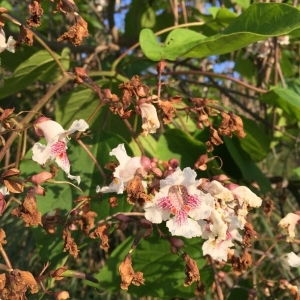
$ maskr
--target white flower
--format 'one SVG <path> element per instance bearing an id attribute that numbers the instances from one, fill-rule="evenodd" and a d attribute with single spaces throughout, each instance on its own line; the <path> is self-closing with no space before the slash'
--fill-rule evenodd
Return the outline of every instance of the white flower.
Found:
<path id="1" fill-rule="evenodd" d="M 4 51 L 5 50 L 7 50 L 13 53 L 15 52 L 15 50 L 14 46 L 16 42 L 11 35 L 7 40 L 7 44 L 6 41 L 5 33 L 2 28 L 1 30 L 0 28 L 0 53 Z"/>
<path id="2" fill-rule="evenodd" d="M 2 186 L 0 189 L 0 194 L 4 195 L 2 196 L 9 195 L 9 192 L 6 186 Z"/>
<path id="3" fill-rule="evenodd" d="M 300 265 L 300 257 L 295 254 L 294 252 L 291 252 L 286 255 L 287 256 L 287 260 L 288 264 L 292 267 L 299 267 Z"/>
<path id="4" fill-rule="evenodd" d="M 210 214 L 214 207 L 214 198 L 209 194 L 205 194 L 197 188 L 201 182 L 201 180 L 195 180 L 197 173 L 190 168 L 185 168 L 183 171 L 178 167 L 175 172 L 160 181 L 160 191 L 155 196 L 152 203 L 146 203 L 144 208 L 145 210 L 145 218 L 154 223 L 161 223 L 162 221 L 169 220 L 166 224 L 172 234 L 182 236 L 189 238 L 201 236 L 202 232 L 201 227 L 196 220 L 209 218 Z M 170 215 L 174 215 L 171 218 Z"/>
<path id="5" fill-rule="evenodd" d="M 210 255 L 214 260 L 223 261 L 227 261 L 228 251 L 228 249 L 234 245 L 231 240 L 222 241 L 218 241 L 218 242 L 214 239 L 209 239 L 204 243 L 202 247 L 203 255 Z"/>
<path id="6" fill-rule="evenodd" d="M 141 157 L 135 157 L 131 158 L 129 155 L 128 157 L 124 144 L 120 144 L 110 152 L 110 156 L 115 156 L 119 162 L 119 166 L 115 170 L 114 175 L 114 179 L 110 185 L 101 188 L 97 186 L 96 192 L 108 193 L 113 192 L 117 192 L 118 194 L 122 194 L 129 181 L 133 179 L 137 169 L 142 168 L 141 161 Z"/>
<path id="7" fill-rule="evenodd" d="M 156 133 L 157 130 L 160 126 L 160 122 L 159 122 L 156 109 L 154 105 L 148 103 L 144 103 L 139 105 L 140 111 L 141 109 L 142 120 L 143 126 L 142 124 L 143 131 L 142 135 L 147 137 L 148 133 Z"/>
<path id="8" fill-rule="evenodd" d="M 66 152 L 68 139 L 67 138 L 68 134 L 74 133 L 76 131 L 85 131 L 89 126 L 83 119 L 74 121 L 70 128 L 66 132 L 60 124 L 45 117 L 41 117 L 34 122 L 34 125 L 37 135 L 45 137 L 47 145 L 44 145 L 40 143 L 36 143 L 33 147 L 33 154 L 32 159 L 40 164 L 45 164 L 48 159 L 55 160 L 58 165 L 68 176 L 68 178 L 77 180 L 78 184 L 80 183 L 80 176 L 72 176 L 70 173 L 70 163 Z"/>
<path id="9" fill-rule="evenodd" d="M 288 235 L 287 238 L 287 242 L 291 242 L 294 240 L 295 236 L 295 227 L 300 219 L 300 216 L 296 214 L 292 213 L 288 213 L 283 219 L 282 218 L 278 224 L 281 227 L 287 230 Z"/>

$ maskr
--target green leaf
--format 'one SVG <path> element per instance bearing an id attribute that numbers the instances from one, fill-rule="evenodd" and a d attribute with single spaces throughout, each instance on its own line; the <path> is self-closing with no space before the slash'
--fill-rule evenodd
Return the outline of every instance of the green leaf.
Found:
<path id="1" fill-rule="evenodd" d="M 252 160 L 257 162 L 260 161 L 266 157 L 269 151 L 270 147 L 270 140 L 267 134 L 266 134 L 264 126 L 258 124 L 252 120 L 246 118 L 242 118 L 246 134 L 245 138 L 241 139 L 240 140 L 241 147 L 249 154 Z"/>
<path id="2" fill-rule="evenodd" d="M 260 97 L 260 100 L 266 103 L 280 108 L 286 113 L 291 116 L 297 118 L 295 119 L 300 120 L 300 102 L 299 95 L 292 90 L 291 89 L 283 88 L 276 87 L 269 92 L 265 94 Z"/>
<path id="3" fill-rule="evenodd" d="M 144 240 L 142 240 L 132 254 L 132 262 L 135 272 L 140 271 L 144 273 L 145 285 L 137 287 L 133 285 L 129 286 L 129 291 L 132 296 L 137 297 L 151 296 L 166 299 L 171 299 L 175 297 L 184 298 L 188 298 L 193 297 L 195 288 L 195 283 L 189 287 L 183 287 L 185 276 L 184 272 L 185 266 L 184 262 L 181 256 L 170 253 L 170 246 L 169 242 L 156 236 L 152 236 Z M 115 292 L 120 291 L 120 277 L 118 272 L 118 268 L 128 252 L 133 241 L 133 238 L 128 238 L 114 250 L 104 266 L 96 277 L 100 283 L 99 289 L 104 287 L 110 291 Z M 205 259 L 202 255 L 202 240 L 198 238 L 185 240 L 185 251 L 196 261 L 202 275 L 201 269 L 206 265 Z M 213 277 L 213 273 L 205 274 L 207 282 Z"/>
<path id="4" fill-rule="evenodd" d="M 4 85 L 0 89 L 0 99 L 6 98 L 8 96 L 16 93 L 20 91 L 25 88 L 39 78 L 43 79 L 44 74 L 50 77 L 48 81 L 57 80 L 57 72 L 59 72 L 57 64 L 55 62 L 48 52 L 44 50 L 41 50 L 30 57 L 16 68 L 12 76 L 4 78 Z M 56 54 L 57 57 L 61 60 L 63 60 L 62 57 Z"/>
<path id="5" fill-rule="evenodd" d="M 214 35 L 210 37 L 206 37 L 190 30 L 186 29 L 174 29 L 169 35 L 164 45 L 160 46 L 157 41 L 153 33 L 150 29 L 145 29 L 140 32 L 140 41 L 141 47 L 145 55 L 150 59 L 156 61 L 164 59 L 175 60 L 180 56 L 189 57 L 195 57 L 199 58 L 214 55 L 218 55 L 234 51 L 241 48 L 258 41 L 266 39 L 273 36 L 285 35 L 300 27 L 300 11 L 289 5 L 278 3 L 255 3 L 238 17 L 234 19 L 226 29 L 220 34 Z"/>
<path id="6" fill-rule="evenodd" d="M 271 190 L 270 182 L 267 178 L 256 165 L 252 160 L 249 154 L 242 149 L 239 142 L 238 138 L 234 137 L 230 139 L 231 138 L 224 137 L 224 141 L 232 158 L 240 169 L 243 176 L 243 178 L 247 180 L 249 184 L 253 182 L 258 183 L 261 193 L 265 193 Z"/>
<path id="7" fill-rule="evenodd" d="M 239 5 L 243 8 L 245 9 L 249 7 L 250 5 L 250 0 L 234 0 L 233 2 Z"/>
<path id="8" fill-rule="evenodd" d="M 179 159 L 182 168 L 187 167 L 193 167 L 198 157 L 206 152 L 206 146 L 200 141 L 194 139 L 185 133 L 185 132 L 178 129 L 171 129 L 164 132 L 160 137 L 157 144 L 156 155 L 160 160 L 165 160 L 167 161 L 172 158 L 176 158 Z"/>

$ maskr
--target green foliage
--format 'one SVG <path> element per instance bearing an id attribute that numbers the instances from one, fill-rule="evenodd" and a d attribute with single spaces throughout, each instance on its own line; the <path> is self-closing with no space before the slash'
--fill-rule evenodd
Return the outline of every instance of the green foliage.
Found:
<path id="1" fill-rule="evenodd" d="M 176 29 L 171 32 L 162 46 L 158 43 L 154 34 L 150 29 L 145 29 L 141 31 L 140 38 L 141 47 L 145 55 L 151 60 L 158 61 L 163 59 L 174 60 L 180 56 L 201 58 L 213 55 L 218 55 L 234 51 L 253 43 L 274 36 L 278 36 L 287 34 L 300 27 L 300 14 L 299 10 L 285 4 L 273 3 L 255 3 L 248 8 L 243 14 L 233 20 L 227 28 L 221 33 L 213 36 L 207 37 L 187 29 Z M 275 18 L 277 22 L 272 22 Z"/>

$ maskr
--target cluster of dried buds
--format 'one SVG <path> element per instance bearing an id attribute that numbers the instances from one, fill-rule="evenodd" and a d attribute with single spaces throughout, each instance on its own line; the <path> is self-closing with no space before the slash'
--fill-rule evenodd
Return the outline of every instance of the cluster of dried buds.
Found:
<path id="1" fill-rule="evenodd" d="M 8 13 L 7 9 L 0 6 L 0 52 L 7 50 L 14 53 L 16 48 L 23 44 L 27 44 L 29 46 L 33 46 L 33 33 L 30 29 L 30 27 L 37 27 L 41 25 L 41 18 L 44 12 L 41 6 L 41 0 L 32 0 L 29 5 L 29 9 L 30 17 L 27 18 L 27 25 L 19 24 L 20 32 L 17 41 L 14 40 L 13 37 L 9 37 L 6 43 L 5 33 L 3 29 L 4 23 L 4 19 L 1 15 L 3 13 Z M 57 4 L 55 12 L 60 11 L 65 14 L 69 12 L 73 13 L 74 17 L 74 23 L 69 29 L 69 30 L 59 37 L 57 41 L 67 40 L 76 46 L 81 45 L 83 38 L 88 37 L 89 35 L 87 22 L 76 12 L 76 5 L 73 0 L 56 0 Z"/>

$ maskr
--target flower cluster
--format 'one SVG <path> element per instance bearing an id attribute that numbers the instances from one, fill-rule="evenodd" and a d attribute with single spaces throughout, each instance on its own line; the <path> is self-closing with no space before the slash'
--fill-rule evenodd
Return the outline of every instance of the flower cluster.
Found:
<path id="1" fill-rule="evenodd" d="M 237 240 L 247 246 L 250 242 L 243 238 L 239 231 L 251 231 L 250 235 L 255 236 L 255 231 L 245 224 L 248 224 L 246 219 L 249 209 L 261 206 L 262 200 L 248 188 L 231 183 L 225 185 L 216 180 L 210 181 L 207 179 L 196 179 L 197 175 L 195 171 L 188 167 L 182 170 L 171 159 L 169 162 L 169 169 L 165 171 L 165 179 L 161 178 L 163 174 L 161 172 L 156 180 L 152 181 L 148 186 L 154 196 L 142 203 L 145 211 L 145 218 L 152 223 L 158 224 L 166 221 L 166 225 L 172 235 L 186 237 L 184 238 L 202 237 L 205 241 L 202 249 L 204 255 L 209 255 L 213 258 L 220 261 L 227 261 L 228 250 L 234 245 L 232 241 Z M 101 188 L 97 186 L 97 192 L 107 193 L 111 192 L 122 193 L 130 184 L 137 173 L 145 175 L 152 171 L 154 175 L 159 173 L 155 168 L 150 169 L 145 167 L 144 160 L 140 157 L 128 157 L 123 143 L 110 152 L 110 155 L 116 156 L 120 164 L 114 171 L 114 179 L 110 185 Z M 143 187 L 147 186 L 146 181 L 143 181 Z M 153 182 L 158 182 L 154 188 Z"/>

